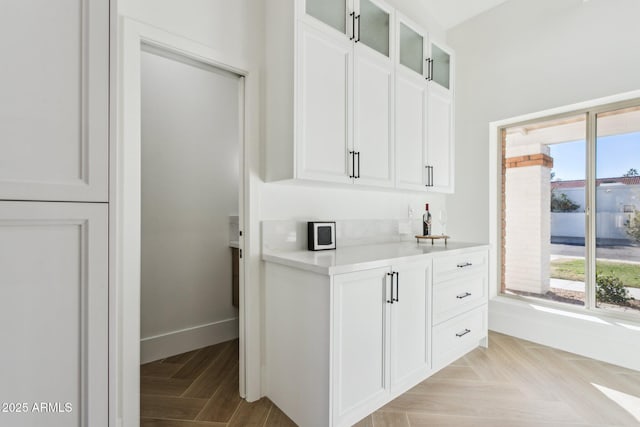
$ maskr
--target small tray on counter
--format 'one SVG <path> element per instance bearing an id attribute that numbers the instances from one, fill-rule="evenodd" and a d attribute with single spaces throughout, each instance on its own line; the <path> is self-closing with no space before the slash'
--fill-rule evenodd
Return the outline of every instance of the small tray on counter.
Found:
<path id="1" fill-rule="evenodd" d="M 434 240 L 437 240 L 444 239 L 445 246 L 447 244 L 447 240 L 451 237 L 447 235 L 430 235 L 426 236 L 422 235 L 415 235 L 415 237 L 417 241 L 418 244 L 422 240 L 431 240 L 432 245 L 434 244 Z"/>

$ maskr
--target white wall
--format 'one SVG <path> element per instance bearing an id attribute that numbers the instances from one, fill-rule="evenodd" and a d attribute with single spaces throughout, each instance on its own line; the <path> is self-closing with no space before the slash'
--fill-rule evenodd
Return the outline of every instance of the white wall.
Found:
<path id="1" fill-rule="evenodd" d="M 640 2 L 633 0 L 537 0 L 509 0 L 503 4 L 449 31 L 446 38 L 457 54 L 456 119 L 456 194 L 448 198 L 452 234 L 464 234 L 483 241 L 489 241 L 489 156 L 489 123 L 543 110 L 639 89 L 640 57 L 634 53 L 640 50 L 640 27 L 636 22 L 640 12 Z M 599 313 L 575 313 L 569 307 L 564 311 L 496 295 L 497 286 L 490 288 L 489 327 L 493 330 L 635 369 L 640 369 L 637 357 L 630 350 L 629 343 L 638 341 L 638 331 L 632 324 L 609 318 Z M 490 276 L 497 282 L 499 275 L 495 266 Z"/>
<path id="2" fill-rule="evenodd" d="M 238 209 L 240 137 L 239 96 L 241 85 L 239 77 L 144 51 L 141 58 L 142 178 L 141 288 L 141 361 L 145 362 L 238 337 L 237 310 L 232 305 L 231 290 L 232 276 L 229 243 L 229 215 L 237 215 Z M 199 334 L 192 328 L 200 328 Z"/>
<path id="3" fill-rule="evenodd" d="M 640 13 L 640 3 L 636 0 L 593 0 L 586 2 L 579 0 L 511 0 L 454 28 L 447 32 L 447 41 L 457 53 L 456 97 L 456 193 L 447 199 L 452 235 L 462 235 L 476 241 L 488 242 L 488 227 L 477 224 L 488 224 L 488 172 L 489 122 L 640 88 L 640 60 L 640 28 L 636 20 Z"/>

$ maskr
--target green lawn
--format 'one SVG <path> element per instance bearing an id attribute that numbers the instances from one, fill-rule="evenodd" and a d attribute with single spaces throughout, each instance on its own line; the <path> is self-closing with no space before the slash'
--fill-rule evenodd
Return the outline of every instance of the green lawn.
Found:
<path id="1" fill-rule="evenodd" d="M 640 264 L 617 263 L 613 262 L 597 261 L 597 272 L 601 274 L 612 275 L 621 279 L 625 286 L 629 287 L 640 288 Z M 551 277 L 554 278 L 579 281 L 584 281 L 584 259 L 558 259 L 551 262 Z"/>

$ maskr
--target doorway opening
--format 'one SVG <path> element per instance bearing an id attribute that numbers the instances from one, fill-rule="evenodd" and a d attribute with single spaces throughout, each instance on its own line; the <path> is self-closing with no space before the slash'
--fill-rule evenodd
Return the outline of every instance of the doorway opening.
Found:
<path id="1" fill-rule="evenodd" d="M 225 421 L 211 418 L 220 415 L 206 409 L 222 382 L 239 401 L 239 332 L 240 234 L 243 107 L 244 77 L 220 68 L 162 48 L 142 43 L 140 57 L 140 128 L 141 132 L 140 171 L 140 370 L 141 419 L 155 421 L 169 419 Z"/>

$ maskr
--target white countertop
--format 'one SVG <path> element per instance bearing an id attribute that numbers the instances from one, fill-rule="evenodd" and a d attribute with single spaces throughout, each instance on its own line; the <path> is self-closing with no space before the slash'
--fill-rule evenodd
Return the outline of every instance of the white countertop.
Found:
<path id="1" fill-rule="evenodd" d="M 237 240 L 230 240 L 229 243 L 229 247 L 239 249 L 239 241 Z"/>
<path id="2" fill-rule="evenodd" d="M 446 246 L 441 241 L 433 245 L 429 242 L 416 243 L 415 241 L 402 242 L 382 243 L 357 246 L 350 246 L 333 250 L 315 251 L 298 250 L 294 251 L 264 250 L 262 257 L 263 261 L 271 262 L 323 274 L 331 275 L 351 272 L 386 266 L 393 262 L 414 261 L 426 255 L 433 255 L 456 252 L 466 252 L 473 249 L 489 247 L 485 244 L 454 242 L 449 241 Z"/>

